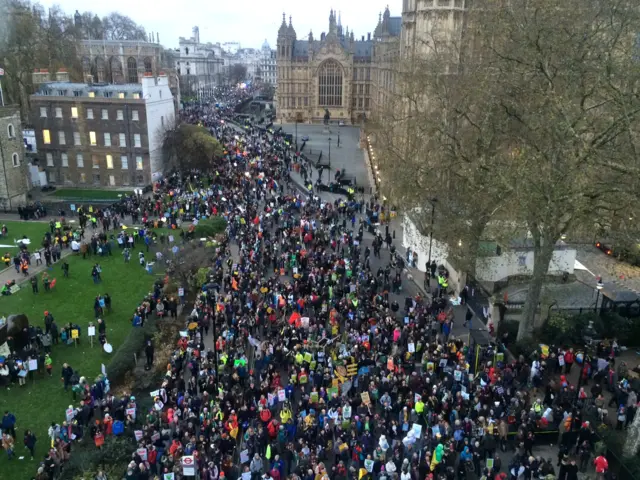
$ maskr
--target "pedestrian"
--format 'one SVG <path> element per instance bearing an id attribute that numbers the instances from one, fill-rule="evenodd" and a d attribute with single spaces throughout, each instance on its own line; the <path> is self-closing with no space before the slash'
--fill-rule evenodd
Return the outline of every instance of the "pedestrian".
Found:
<path id="1" fill-rule="evenodd" d="M 68 389 L 71 385 L 71 381 L 73 374 L 74 373 L 72 368 L 66 363 L 64 363 L 63 366 L 61 375 L 64 386 L 65 391 L 68 391 Z"/>
<path id="2" fill-rule="evenodd" d="M 7 453 L 8 459 L 10 460 L 13 458 L 14 454 L 15 443 L 14 439 L 11 435 L 4 433 L 2 435 L 2 447 Z"/>
<path id="3" fill-rule="evenodd" d="M 30 280 L 32 287 L 32 291 L 34 294 L 38 294 L 39 293 L 38 286 L 38 281 L 37 276 L 34 275 Z"/>
<path id="4" fill-rule="evenodd" d="M 16 422 L 16 418 L 14 414 L 7 410 L 6 410 L 2 418 L 1 426 L 2 428 L 2 432 L 10 434 L 14 439 L 16 436 L 16 432 L 15 428 Z"/>
<path id="5" fill-rule="evenodd" d="M 25 448 L 27 448 L 30 452 L 31 456 L 31 460 L 33 460 L 35 455 L 35 447 L 37 439 L 36 438 L 35 434 L 30 430 L 26 430 L 24 436 L 24 442 Z"/>
<path id="6" fill-rule="evenodd" d="M 49 353 L 48 352 L 45 356 L 45 368 L 50 378 L 52 376 L 53 362 Z"/>
<path id="7" fill-rule="evenodd" d="M 154 358 L 154 347 L 152 341 L 148 339 L 145 346 L 146 362 L 146 370 L 148 370 L 152 367 Z"/>

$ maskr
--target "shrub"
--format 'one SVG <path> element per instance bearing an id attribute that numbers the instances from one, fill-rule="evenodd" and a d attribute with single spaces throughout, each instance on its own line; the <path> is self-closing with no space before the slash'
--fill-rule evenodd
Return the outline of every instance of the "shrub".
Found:
<path id="1" fill-rule="evenodd" d="M 121 476 L 131 458 L 131 452 L 135 447 L 135 443 L 131 435 L 125 435 L 120 437 L 109 437 L 105 438 L 105 442 L 101 449 L 97 449 L 91 439 L 87 438 L 83 443 L 75 443 L 69 460 L 65 463 L 59 480 L 83 479 L 92 480 L 100 469 L 110 478 L 121 478 Z"/>
<path id="2" fill-rule="evenodd" d="M 196 227 L 195 232 L 196 237 L 200 238 L 203 237 L 213 237 L 216 235 L 225 231 L 227 223 L 222 217 L 218 216 L 214 216 L 207 219 L 203 219 L 199 221 Z"/>
<path id="3" fill-rule="evenodd" d="M 107 376 L 112 384 L 116 384 L 124 379 L 125 375 L 135 367 L 135 355 L 139 354 L 148 338 L 152 338 L 157 328 L 157 326 L 155 318 L 147 318 L 142 327 L 132 327 L 129 333 L 122 344 L 115 353 L 113 357 L 107 366 Z"/>

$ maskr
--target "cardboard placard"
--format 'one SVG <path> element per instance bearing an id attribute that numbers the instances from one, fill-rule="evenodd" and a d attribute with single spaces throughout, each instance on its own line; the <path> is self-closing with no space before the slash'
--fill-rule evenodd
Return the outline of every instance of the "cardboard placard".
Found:
<path id="1" fill-rule="evenodd" d="M 76 329 L 72 329 L 71 334 L 73 340 L 74 338 L 74 340 L 79 338 L 79 331 Z"/>
<path id="2" fill-rule="evenodd" d="M 413 343 L 409 343 L 408 346 L 408 352 L 413 353 L 415 352 L 415 344 Z"/>
<path id="3" fill-rule="evenodd" d="M 138 430 L 134 431 L 135 440 L 138 441 L 140 441 L 143 437 L 143 431 L 141 430 Z"/>
<path id="4" fill-rule="evenodd" d="M 368 406 L 369 404 L 370 406 L 371 402 L 368 392 L 362 392 L 361 395 L 361 399 L 364 404 Z"/>
<path id="5" fill-rule="evenodd" d="M 136 452 L 141 458 L 143 461 L 147 461 L 147 449 L 145 448 L 138 448 Z"/>
<path id="6" fill-rule="evenodd" d="M 278 399 L 280 402 L 284 402 L 286 399 L 286 393 L 284 389 L 280 389 L 279 391 L 278 389 Z"/>
<path id="7" fill-rule="evenodd" d="M 30 371 L 34 371 L 38 369 L 38 360 L 36 359 L 30 359 L 28 362 L 28 370 Z"/>
<path id="8" fill-rule="evenodd" d="M 66 419 L 67 423 L 73 422 L 72 421 L 75 415 L 74 410 L 73 408 L 70 408 L 65 411 L 65 412 Z"/>
<path id="9" fill-rule="evenodd" d="M 88 329 L 88 333 L 87 333 L 89 337 L 92 337 L 96 335 L 96 327 L 94 326 L 89 326 Z"/>

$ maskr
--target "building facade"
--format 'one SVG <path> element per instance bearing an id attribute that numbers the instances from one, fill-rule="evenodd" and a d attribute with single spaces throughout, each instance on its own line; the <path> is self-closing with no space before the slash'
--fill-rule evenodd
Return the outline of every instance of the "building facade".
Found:
<path id="1" fill-rule="evenodd" d="M 27 163 L 25 157 L 24 144 L 22 136 L 22 124 L 18 105 L 0 107 L 0 162 L 1 166 L 0 175 L 0 209 L 9 208 L 26 203 L 26 198 L 28 189 L 27 174 Z"/>
<path id="2" fill-rule="evenodd" d="M 266 39 L 260 51 L 260 60 L 258 72 L 259 75 L 256 75 L 256 79 L 264 83 L 271 85 L 275 87 L 277 83 L 277 73 L 276 50 L 270 48 L 270 46 Z"/>
<path id="3" fill-rule="evenodd" d="M 103 85 L 63 82 L 47 82 L 41 83 L 39 92 L 30 97 L 31 110 L 37 145 L 39 167 L 46 172 L 47 182 L 55 185 L 109 187 L 144 186 L 161 177 L 163 172 L 163 154 L 161 145 L 164 128 L 172 126 L 175 116 L 174 102 L 167 77 L 148 74 L 142 78 L 141 84 Z"/>
<path id="4" fill-rule="evenodd" d="M 213 87 L 220 82 L 220 78 L 223 71 L 224 61 L 222 57 L 222 49 L 219 45 L 208 43 L 204 44 L 200 42 L 199 27 L 193 27 L 193 36 L 189 38 L 179 37 L 179 49 L 176 50 L 177 57 L 175 67 L 177 74 L 179 75 L 182 86 L 181 90 L 183 94 L 192 96 L 212 91 Z"/>
<path id="5" fill-rule="evenodd" d="M 398 40 L 400 36 L 401 17 L 391 17 L 388 8 L 380 18 L 373 39 L 370 33 L 356 40 L 354 32 L 344 31 L 341 22 L 334 11 L 330 12 L 328 33 L 322 33 L 318 41 L 310 31 L 306 40 L 298 40 L 290 16 L 288 26 L 284 17 L 278 33 L 276 61 L 277 69 L 277 120 L 284 123 L 297 122 L 321 123 L 327 113 L 332 121 L 343 121 L 347 123 L 361 123 L 372 113 L 378 94 L 384 95 L 386 88 L 391 89 L 391 77 L 386 84 L 378 79 L 380 71 L 383 79 L 392 68 L 393 51 L 398 52 Z"/>

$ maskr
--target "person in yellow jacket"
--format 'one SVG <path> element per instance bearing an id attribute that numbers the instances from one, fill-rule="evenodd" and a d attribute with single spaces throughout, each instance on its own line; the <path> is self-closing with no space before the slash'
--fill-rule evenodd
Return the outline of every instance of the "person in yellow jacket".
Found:
<path id="1" fill-rule="evenodd" d="M 444 447 L 442 444 L 438 444 L 434 453 L 431 460 L 430 469 L 433 472 L 437 466 L 437 465 L 441 463 L 444 453 Z"/>

